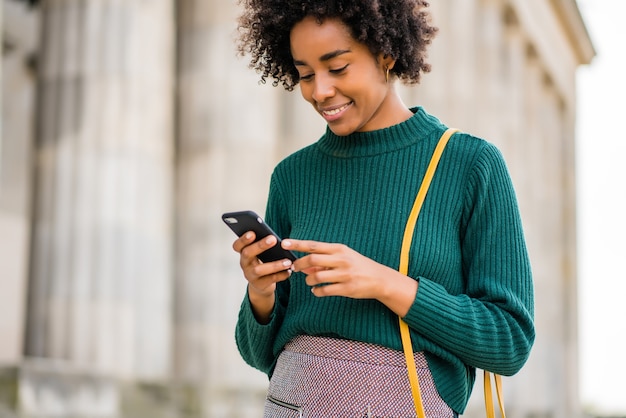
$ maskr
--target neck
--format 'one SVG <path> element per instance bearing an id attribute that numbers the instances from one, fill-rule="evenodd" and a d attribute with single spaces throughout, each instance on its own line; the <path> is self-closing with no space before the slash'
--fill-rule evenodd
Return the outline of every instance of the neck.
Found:
<path id="1" fill-rule="evenodd" d="M 387 100 L 387 104 L 385 108 L 385 112 L 388 116 L 389 126 L 396 125 L 405 121 L 412 117 L 414 115 L 405 104 L 399 94 L 393 81 L 389 81 L 389 88 L 386 100 Z"/>

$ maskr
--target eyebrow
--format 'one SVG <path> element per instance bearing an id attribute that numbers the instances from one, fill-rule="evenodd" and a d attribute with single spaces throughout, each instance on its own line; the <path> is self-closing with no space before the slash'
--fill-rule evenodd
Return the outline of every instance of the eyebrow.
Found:
<path id="1" fill-rule="evenodd" d="M 336 50 L 325 54 L 321 56 L 319 60 L 323 62 L 328 61 L 341 55 L 352 52 L 351 50 L 347 49 L 343 50 Z M 305 66 L 307 65 L 304 61 L 294 60 L 294 65 L 297 66 Z"/>

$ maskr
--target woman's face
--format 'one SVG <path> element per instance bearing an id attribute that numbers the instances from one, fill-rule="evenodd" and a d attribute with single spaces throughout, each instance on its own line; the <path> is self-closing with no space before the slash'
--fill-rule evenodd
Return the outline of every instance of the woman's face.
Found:
<path id="1" fill-rule="evenodd" d="M 327 122 L 330 128 L 335 134 L 343 136 L 356 132 L 371 131 L 387 127 L 400 122 L 398 118 L 398 110 L 407 112 L 407 108 L 402 105 L 398 108 L 399 97 L 394 92 L 391 83 L 387 83 L 385 79 L 386 66 L 393 67 L 394 62 L 390 57 L 374 56 L 365 45 L 355 40 L 350 34 L 348 28 L 338 19 L 328 19 L 320 24 L 312 17 L 307 17 L 293 27 L 290 38 L 291 44 L 291 53 L 300 76 L 300 86 L 302 95 Z"/>

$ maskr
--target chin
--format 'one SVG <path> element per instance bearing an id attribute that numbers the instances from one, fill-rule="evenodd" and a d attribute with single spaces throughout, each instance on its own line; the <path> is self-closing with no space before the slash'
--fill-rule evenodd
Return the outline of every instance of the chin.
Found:
<path id="1" fill-rule="evenodd" d="M 335 135 L 340 136 L 347 136 L 355 132 L 356 130 L 355 128 L 338 125 L 333 126 L 333 124 L 328 124 L 328 125 L 330 129 Z"/>

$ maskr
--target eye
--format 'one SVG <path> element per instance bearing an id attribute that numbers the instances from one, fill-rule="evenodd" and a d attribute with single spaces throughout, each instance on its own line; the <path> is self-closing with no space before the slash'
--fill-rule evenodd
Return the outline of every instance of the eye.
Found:
<path id="1" fill-rule="evenodd" d="M 299 76 L 300 81 L 308 81 L 312 80 L 313 76 L 313 74 L 305 74 L 307 75 L 303 75 Z"/>
<path id="2" fill-rule="evenodd" d="M 349 65 L 350 64 L 347 64 L 343 66 L 343 67 L 335 69 L 330 69 L 329 72 L 331 72 L 333 74 L 339 74 L 346 70 Z"/>

